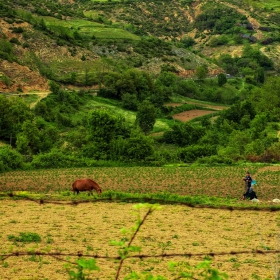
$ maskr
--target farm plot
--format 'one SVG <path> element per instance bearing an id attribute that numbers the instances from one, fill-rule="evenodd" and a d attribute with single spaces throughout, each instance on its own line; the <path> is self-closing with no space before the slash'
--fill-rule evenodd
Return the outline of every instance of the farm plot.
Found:
<path id="1" fill-rule="evenodd" d="M 185 122 L 189 121 L 195 118 L 201 117 L 207 115 L 213 114 L 217 111 L 223 110 L 228 108 L 227 106 L 223 106 L 208 104 L 200 102 L 189 101 L 184 104 L 190 104 L 197 105 L 201 107 L 203 107 L 206 109 L 195 109 L 178 113 L 173 115 L 173 119 L 176 119 L 180 121 Z M 177 107 L 181 106 L 183 104 L 181 103 L 167 103 L 166 106 Z M 210 110 L 205 110 L 208 109 Z"/>
<path id="2" fill-rule="evenodd" d="M 96 181 L 101 187 L 103 191 L 118 191 L 132 193 L 167 193 L 180 195 L 205 196 L 236 199 L 240 199 L 244 191 L 244 183 L 242 179 L 244 177 L 246 170 L 250 170 L 253 177 L 257 182 L 255 189 L 260 200 L 263 201 L 270 201 L 276 198 L 280 198 L 280 165 L 271 166 L 253 165 L 251 166 L 229 166 L 207 167 L 200 166 L 180 167 L 142 167 L 110 168 L 106 167 L 98 168 L 81 168 L 71 169 L 49 170 L 21 171 L 9 172 L 0 174 L 0 191 L 24 191 L 50 193 L 54 192 L 69 191 L 70 194 L 72 182 L 77 179 L 89 177 Z"/>
<path id="3" fill-rule="evenodd" d="M 178 279 L 178 273 L 167 270 L 169 261 L 180 263 L 178 269 L 187 263 L 194 265 L 200 263 L 205 256 L 212 259 L 212 266 L 216 268 L 221 272 L 226 272 L 230 279 L 274 279 L 274 271 L 271 265 L 276 265 L 276 259 L 274 254 L 259 254 L 252 252 L 257 249 L 264 250 L 265 248 L 275 250 L 280 213 L 274 212 L 234 211 L 211 209 L 199 209 L 182 206 L 175 206 L 165 205 L 149 215 L 134 240 L 132 245 L 142 247 L 141 253 L 150 256 L 146 258 L 130 258 L 125 260 L 122 266 L 119 279 L 124 279 L 131 271 L 144 272 L 164 276 L 168 279 Z M 71 254 L 87 254 L 108 257 L 103 259 L 97 257 L 96 262 L 101 271 L 94 271 L 90 272 L 91 279 L 115 279 L 119 261 L 110 258 L 118 255 L 118 247 L 110 243 L 114 240 L 127 242 L 130 238 L 129 234 L 122 234 L 120 230 L 124 228 L 130 229 L 134 224 L 137 218 L 132 204 L 118 203 L 88 203 L 75 206 L 50 204 L 41 206 L 33 202 L 27 201 L 15 201 L 7 199 L 0 202 L 1 254 L 12 252 L 37 251 Z M 35 279 L 70 279 L 65 267 L 67 261 L 75 262 L 77 257 L 64 257 L 60 260 L 47 256 L 28 255 L 30 256 L 14 256 L 3 260 L 0 266 L 0 274 L 2 280 Z M 37 236 L 42 240 L 35 242 L 29 242 L 15 238 L 23 234 Z M 155 257 L 164 253 L 181 255 L 185 254 L 190 256 Z M 143 217 L 148 210 L 141 207 L 139 215 Z M 234 254 L 242 251 L 248 252 L 241 254 Z"/>
<path id="4" fill-rule="evenodd" d="M 215 113 L 215 111 L 211 110 L 199 110 L 198 109 L 194 110 L 186 111 L 173 115 L 173 118 L 183 122 L 186 122 L 192 120 L 192 119 L 207 115 Z"/>

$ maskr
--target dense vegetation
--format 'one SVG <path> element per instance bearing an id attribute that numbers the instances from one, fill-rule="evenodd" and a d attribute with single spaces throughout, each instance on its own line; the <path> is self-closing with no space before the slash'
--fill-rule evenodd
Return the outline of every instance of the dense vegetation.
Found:
<path id="1" fill-rule="evenodd" d="M 35 97 L 35 107 L 29 106 L 34 100 L 27 98 L 7 98 L 0 95 L 0 139 L 4 145 L 0 147 L 0 171 L 21 168 L 38 168 L 130 164 L 161 165 L 169 163 L 221 163 L 232 164 L 238 161 L 269 162 L 280 162 L 280 147 L 278 134 L 280 115 L 280 85 L 278 60 L 269 49 L 279 42 L 278 11 L 258 6 L 252 15 L 237 1 L 228 1 L 227 5 L 210 1 L 200 6 L 200 13 L 195 17 L 196 1 L 75 1 L 58 3 L 51 1 L 30 1 L 19 0 L 0 3 L 1 17 L 10 30 L 1 30 L 0 45 L 0 62 L 27 66 L 32 70 L 48 80 L 51 94 L 38 102 Z M 173 120 L 172 116 L 176 113 L 204 107 L 207 102 L 227 105 L 229 109 L 184 123 Z M 16 83 L 10 72 L 0 72 L 0 82 L 9 87 Z M 239 49 L 239 55 L 230 55 L 223 48 L 233 46 Z M 251 24 L 249 16 L 255 17 L 261 24 L 257 29 Z M 207 57 L 205 53 L 210 50 L 221 50 L 217 55 Z M 233 4 L 245 9 L 242 13 L 227 6 Z M 179 107 L 166 106 L 168 102 L 182 103 Z M 191 100 L 199 101 L 201 105 L 184 104 Z M 23 92 L 20 82 L 16 93 Z M 270 21 L 264 16 L 271 13 Z M 193 30 L 197 30 L 195 36 L 190 35 Z M 187 75 L 188 70 L 193 76 Z"/>
<path id="2" fill-rule="evenodd" d="M 167 121 L 174 112 L 172 107 L 164 106 L 162 102 L 153 99 L 153 92 L 147 91 L 143 100 L 134 87 L 135 92 L 126 92 L 126 100 L 120 100 L 117 95 L 112 99 L 100 97 L 95 97 L 84 91 L 65 91 L 55 83 L 51 84 L 52 92 L 49 96 L 41 101 L 32 109 L 20 98 L 11 98 L 1 97 L 1 139 L 12 145 L 1 147 L 1 170 L 20 168 L 24 162 L 29 161 L 31 166 L 39 168 L 93 165 L 99 165 L 98 161 L 106 161 L 128 163 L 137 163 L 159 165 L 169 163 L 188 163 L 196 161 L 200 163 L 210 163 L 217 162 L 231 164 L 238 160 L 245 160 L 267 162 L 279 162 L 280 158 L 279 140 L 276 135 L 279 128 L 279 99 L 280 78 L 269 78 L 261 88 L 254 88 L 246 93 L 248 98 L 236 102 L 212 119 L 213 115 L 203 117 L 192 122 Z M 158 136 L 151 136 L 157 119 L 166 120 L 166 127 L 161 129 L 162 134 Z M 182 105 L 182 110 L 194 109 L 194 105 Z M 151 82 L 155 88 L 159 80 L 152 81 L 147 78 L 146 83 Z M 142 76 L 135 74 L 132 84 L 136 85 L 136 80 Z M 129 112 L 133 117 L 125 118 L 123 112 Z M 115 108 L 124 107 L 123 111 L 117 114 Z M 167 95 L 163 101 L 171 100 L 173 95 Z M 135 110 L 127 111 L 127 107 L 138 106 Z M 178 81 L 176 77 L 174 83 L 168 86 L 174 86 Z M 128 103 L 133 101 L 133 106 Z M 92 107 L 94 101 L 96 105 Z"/>

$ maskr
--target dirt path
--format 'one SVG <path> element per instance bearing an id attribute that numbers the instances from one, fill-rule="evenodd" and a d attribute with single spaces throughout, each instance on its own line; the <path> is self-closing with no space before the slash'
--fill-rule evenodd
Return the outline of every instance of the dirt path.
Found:
<path id="1" fill-rule="evenodd" d="M 49 95 L 51 93 L 48 91 L 46 92 L 30 93 L 24 93 L 27 94 L 34 94 L 38 95 L 39 98 L 34 102 L 30 104 L 30 108 L 34 108 L 38 102 Z"/>

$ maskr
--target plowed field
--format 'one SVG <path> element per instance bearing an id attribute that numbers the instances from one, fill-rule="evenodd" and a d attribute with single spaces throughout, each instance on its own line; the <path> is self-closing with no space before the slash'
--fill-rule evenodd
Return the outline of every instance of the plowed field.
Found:
<path id="1" fill-rule="evenodd" d="M 144 272 L 164 276 L 168 279 L 177 279 L 177 273 L 168 271 L 168 265 L 170 261 L 177 262 L 182 266 L 187 263 L 195 265 L 203 261 L 204 257 L 211 255 L 212 265 L 221 272 L 226 272 L 230 279 L 275 279 L 272 266 L 277 263 L 275 254 L 258 254 L 253 251 L 257 249 L 264 251 L 266 247 L 271 250 L 277 249 L 278 236 L 279 213 L 275 212 L 234 211 L 209 209 L 198 209 L 181 206 L 164 205 L 149 216 L 141 228 L 132 244 L 142 248 L 141 253 L 148 256 L 140 259 L 136 257 L 125 260 L 121 269 L 119 279 L 124 279 L 131 271 Z M 131 228 L 137 220 L 132 204 L 116 203 L 88 203 L 75 206 L 50 204 L 41 206 L 36 203 L 28 201 L 22 201 L 2 200 L 0 206 L 1 219 L 0 228 L 1 254 L 13 252 L 41 252 L 70 254 L 70 256 L 55 256 L 60 259 L 48 256 L 27 255 L 23 256 L 13 256 L 3 260 L 0 266 L 1 280 L 38 279 L 62 280 L 69 279 L 65 266 L 68 261 L 73 262 L 79 258 L 71 254 L 86 254 L 94 255 L 100 271 L 94 271 L 90 272 L 91 279 L 114 279 L 120 262 L 109 258 L 118 256 L 118 247 L 111 244 L 112 240 L 128 242 L 130 235 L 121 233 L 122 228 Z M 39 243 L 15 241 L 11 236 L 19 237 L 21 233 L 37 234 L 42 238 Z M 140 217 L 143 217 L 148 209 L 140 209 Z M 169 254 L 169 257 L 159 257 L 164 253 Z M 137 256 L 138 253 L 130 253 Z"/>
<path id="2" fill-rule="evenodd" d="M 123 279 L 132 271 L 143 272 L 164 276 L 168 279 L 178 279 L 178 273 L 168 271 L 168 262 L 173 261 L 178 262 L 181 267 L 188 263 L 195 265 L 202 261 L 206 255 L 211 258 L 213 267 L 228 274 L 230 279 L 274 279 L 274 273 L 278 263 L 275 253 L 263 254 L 257 253 L 256 250 L 278 250 L 279 212 L 195 208 L 179 205 L 162 205 L 161 209 L 151 214 L 143 224 L 132 245 L 140 246 L 145 257 L 125 259 L 118 279 Z M 122 228 L 130 229 L 138 221 L 131 203 L 89 202 L 76 205 L 48 203 L 40 205 L 31 201 L 15 200 L 11 199 L 0 200 L 0 228 L 1 254 L 21 252 L 43 252 L 67 255 L 54 257 L 33 255 L 13 256 L 2 260 L 0 267 L 0 280 L 37 279 L 69 279 L 65 266 L 68 261 L 75 262 L 79 255 L 94 255 L 100 270 L 91 272 L 91 279 L 115 279 L 119 261 L 111 258 L 118 256 L 118 246 L 112 245 L 111 240 L 128 242 L 130 238 L 129 231 L 125 234 L 121 233 Z M 196 167 L 169 167 L 153 168 L 149 167 L 111 168 L 88 168 L 56 170 L 19 171 L 0 174 L 0 191 L 25 191 L 43 193 L 51 198 L 56 192 L 69 193 L 68 198 L 77 199 L 71 192 L 71 183 L 78 178 L 90 177 L 99 183 L 104 191 L 119 191 L 133 193 L 161 193 L 168 192 L 172 194 L 213 196 L 240 199 L 244 191 L 243 178 L 246 170 L 250 170 L 253 177 L 257 182 L 256 191 L 261 203 L 268 203 L 275 198 L 280 198 L 279 192 L 280 166 L 254 166 Z M 36 234 L 41 237 L 41 242 L 25 242 L 15 239 L 23 234 Z M 144 216 L 148 209 L 140 209 L 140 217 Z M 161 257 L 165 252 L 170 257 Z"/>

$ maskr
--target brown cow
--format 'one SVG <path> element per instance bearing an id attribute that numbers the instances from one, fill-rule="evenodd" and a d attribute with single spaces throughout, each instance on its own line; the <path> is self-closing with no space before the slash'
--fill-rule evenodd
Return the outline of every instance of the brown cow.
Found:
<path id="1" fill-rule="evenodd" d="M 93 189 L 97 191 L 98 194 L 101 194 L 102 191 L 99 185 L 94 181 L 90 179 L 78 179 L 72 183 L 72 188 L 74 193 L 75 191 L 77 194 L 81 191 L 89 191 L 89 194 L 92 194 L 92 191 Z"/>

